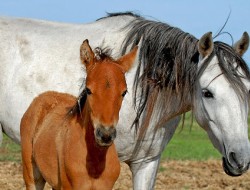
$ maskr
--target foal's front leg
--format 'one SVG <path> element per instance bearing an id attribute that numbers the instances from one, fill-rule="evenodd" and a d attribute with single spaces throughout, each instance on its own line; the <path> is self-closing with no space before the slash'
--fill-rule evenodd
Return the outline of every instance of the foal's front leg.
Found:
<path id="1" fill-rule="evenodd" d="M 43 190 L 46 182 L 42 176 L 40 172 L 35 163 L 33 163 L 29 165 L 25 165 L 25 163 L 22 164 L 24 164 L 23 171 L 25 184 L 26 186 L 26 190 Z"/>
<path id="2" fill-rule="evenodd" d="M 91 183 L 87 180 L 85 178 L 85 180 L 82 178 L 77 179 L 79 180 L 75 179 L 72 181 L 71 182 L 71 183 L 62 184 L 62 186 L 61 190 L 88 190 L 92 189 L 91 187 Z"/>
<path id="3" fill-rule="evenodd" d="M 26 190 L 43 190 L 43 189 L 45 185 L 45 181 L 40 172 L 33 158 L 32 153 L 33 152 L 32 145 L 30 138 L 22 138 L 22 144 L 21 142 L 22 150 L 22 155 L 23 173 L 23 177 L 25 182 L 26 188 Z M 27 132 L 26 130 L 27 134 L 29 131 Z"/>

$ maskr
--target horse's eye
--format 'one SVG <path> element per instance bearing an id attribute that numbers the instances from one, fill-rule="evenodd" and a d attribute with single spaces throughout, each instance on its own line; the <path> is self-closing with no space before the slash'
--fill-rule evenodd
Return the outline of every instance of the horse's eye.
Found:
<path id="1" fill-rule="evenodd" d="M 92 94 L 91 90 L 90 89 L 86 87 L 86 92 L 88 95 Z"/>
<path id="2" fill-rule="evenodd" d="M 126 89 L 122 94 L 122 98 L 123 97 L 126 95 L 127 91 Z"/>
<path id="3" fill-rule="evenodd" d="M 214 97 L 212 93 L 208 90 L 207 89 L 203 89 L 202 92 L 203 97 L 208 98 L 213 98 Z"/>

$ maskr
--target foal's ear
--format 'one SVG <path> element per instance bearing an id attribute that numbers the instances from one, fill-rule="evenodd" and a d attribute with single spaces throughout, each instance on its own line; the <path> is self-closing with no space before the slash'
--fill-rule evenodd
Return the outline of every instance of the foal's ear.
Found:
<path id="1" fill-rule="evenodd" d="M 198 50 L 200 54 L 201 54 L 203 58 L 206 56 L 211 54 L 213 50 L 213 45 L 212 32 L 207 32 L 209 33 L 204 34 L 200 39 L 198 43 Z"/>
<path id="2" fill-rule="evenodd" d="M 80 48 L 80 57 L 83 64 L 85 65 L 86 69 L 91 65 L 93 64 L 94 60 L 94 54 L 89 44 L 88 39 L 87 39 L 85 40 L 84 40 Z"/>
<path id="3" fill-rule="evenodd" d="M 137 54 L 138 46 L 135 46 L 129 53 L 123 56 L 117 60 L 119 64 L 122 68 L 125 71 L 123 72 L 127 72 L 132 66 L 135 60 Z"/>
<path id="4" fill-rule="evenodd" d="M 240 40 L 235 43 L 233 47 L 234 47 L 235 51 L 241 56 L 243 56 L 243 55 L 247 50 L 249 46 L 249 36 L 247 32 L 244 32 Z"/>

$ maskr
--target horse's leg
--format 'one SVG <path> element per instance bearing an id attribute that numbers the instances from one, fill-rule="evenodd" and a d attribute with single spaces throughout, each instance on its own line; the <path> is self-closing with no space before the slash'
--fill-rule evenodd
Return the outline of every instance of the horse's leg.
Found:
<path id="1" fill-rule="evenodd" d="M 139 160 L 129 163 L 130 168 L 132 172 L 133 180 L 133 189 L 136 190 L 153 190 L 154 188 L 157 173 L 160 161 L 161 155 L 161 154 L 170 140 L 171 140 L 180 120 L 180 116 L 178 116 L 168 121 L 164 126 L 164 133 L 159 134 L 154 137 L 158 140 L 158 144 L 151 144 L 153 145 L 149 147 L 149 149 L 146 153 L 143 158 L 143 160 L 137 161 Z M 142 152 L 146 150 L 144 148 Z M 153 158 L 152 155 L 156 155 Z M 158 147 L 157 149 L 155 146 L 159 146 Z M 160 146 L 162 148 L 158 149 Z M 156 152 L 153 151 L 156 150 Z"/>
<path id="2" fill-rule="evenodd" d="M 133 180 L 133 189 L 136 190 L 153 190 L 154 188 L 157 171 L 159 166 L 160 158 L 161 157 L 157 158 L 152 161 L 146 163 L 142 163 L 130 164 L 130 168 L 132 172 Z"/>
<path id="3" fill-rule="evenodd" d="M 0 122 L 0 147 L 2 145 L 3 137 L 3 133 L 2 124 Z"/>

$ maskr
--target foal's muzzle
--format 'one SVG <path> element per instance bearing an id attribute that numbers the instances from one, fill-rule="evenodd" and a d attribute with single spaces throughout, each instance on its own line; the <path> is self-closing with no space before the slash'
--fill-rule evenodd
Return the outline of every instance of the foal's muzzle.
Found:
<path id="1" fill-rule="evenodd" d="M 116 130 L 114 126 L 104 127 L 106 126 L 100 125 L 98 126 L 97 127 L 95 131 L 95 138 L 97 143 L 101 146 L 110 146 L 113 142 L 116 137 Z"/>

